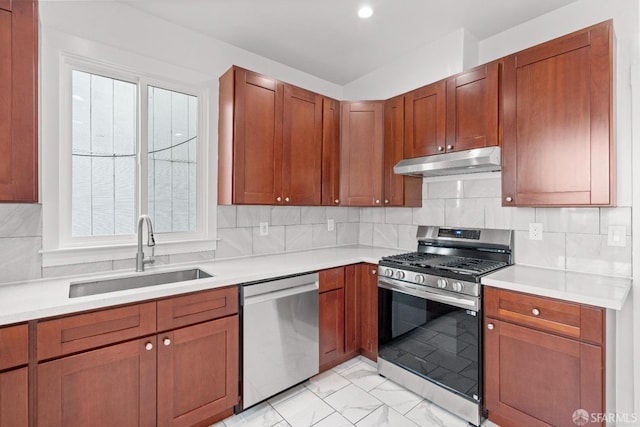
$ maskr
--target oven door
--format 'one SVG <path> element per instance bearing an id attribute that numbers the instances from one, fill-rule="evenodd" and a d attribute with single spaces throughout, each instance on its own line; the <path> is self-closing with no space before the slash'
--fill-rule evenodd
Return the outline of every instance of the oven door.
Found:
<path id="1" fill-rule="evenodd" d="M 479 304 L 479 298 L 453 294 L 444 291 L 416 286 L 412 288 L 406 288 L 403 283 L 393 279 L 379 277 L 378 283 L 379 325 L 379 358 L 384 360 L 445 388 L 464 398 L 477 402 L 481 402 L 481 347 L 480 343 L 481 323 Z"/>

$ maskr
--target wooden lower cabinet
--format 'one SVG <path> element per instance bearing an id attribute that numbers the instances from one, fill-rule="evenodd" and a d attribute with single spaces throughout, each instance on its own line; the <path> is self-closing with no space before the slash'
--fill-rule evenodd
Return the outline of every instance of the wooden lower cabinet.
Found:
<path id="1" fill-rule="evenodd" d="M 320 371 L 326 370 L 340 362 L 345 353 L 345 316 L 344 289 L 336 289 L 319 294 L 319 319 Z"/>
<path id="2" fill-rule="evenodd" d="M 168 332 L 62 358 L 39 364 L 37 388 L 37 426 L 79 426 L 184 426 L 207 425 L 232 414 L 232 408 L 238 401 L 238 369 L 239 329 L 238 314 Z"/>
<path id="3" fill-rule="evenodd" d="M 584 305 L 486 287 L 484 300 L 485 312 L 484 329 L 484 382 L 485 404 L 490 420 L 503 427 L 516 426 L 545 427 L 574 427 L 573 415 L 576 410 L 584 409 L 588 414 L 605 412 L 604 383 L 605 379 L 604 348 L 604 323 L 602 309 Z M 603 425 L 590 420 L 589 425 Z"/>
<path id="4" fill-rule="evenodd" d="M 157 410 L 159 426 L 182 426 L 209 425 L 213 423 L 217 416 L 238 403 L 239 325 L 238 316 L 236 315 L 172 331 L 158 335 L 158 345 Z"/>
<path id="5" fill-rule="evenodd" d="M 377 279 L 377 270 L 378 266 L 373 264 L 360 264 L 358 277 L 360 296 L 359 300 L 360 312 L 360 343 L 362 355 L 374 361 L 377 361 L 378 345 L 378 302 Z"/>
<path id="6" fill-rule="evenodd" d="M 115 427 L 138 426 L 156 426 L 156 337 L 147 337 L 39 364 L 37 370 L 37 426 L 42 427 L 58 427 L 111 426 Z"/>
<path id="7" fill-rule="evenodd" d="M 28 368 L 25 367 L 0 373 L 0 427 L 28 427 Z"/>
<path id="8" fill-rule="evenodd" d="M 361 263 L 333 269 L 320 271 L 320 293 L 319 297 L 320 327 L 320 372 L 324 371 L 360 354 L 372 360 L 377 361 L 377 265 Z M 339 285 L 335 284 L 336 273 L 339 268 L 342 281 Z"/>

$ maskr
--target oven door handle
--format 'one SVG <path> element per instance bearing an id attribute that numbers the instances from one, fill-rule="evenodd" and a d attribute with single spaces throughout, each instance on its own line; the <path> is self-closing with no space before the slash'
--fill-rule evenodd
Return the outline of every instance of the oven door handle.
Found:
<path id="1" fill-rule="evenodd" d="M 434 290 L 425 291 L 421 289 L 410 288 L 405 285 L 397 285 L 392 280 L 384 278 L 378 278 L 378 287 L 390 290 L 421 298 L 455 306 L 460 308 L 467 309 L 477 312 L 479 309 L 479 299 L 472 297 L 462 297 L 443 294 Z"/>

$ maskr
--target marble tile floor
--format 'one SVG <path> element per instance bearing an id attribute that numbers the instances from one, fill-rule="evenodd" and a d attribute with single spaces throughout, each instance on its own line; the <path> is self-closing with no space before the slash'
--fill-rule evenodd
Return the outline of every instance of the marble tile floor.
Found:
<path id="1" fill-rule="evenodd" d="M 363 357 L 357 357 L 346 362 L 245 411 L 215 424 L 211 427 L 344 427 L 351 426 L 368 427 L 467 427 L 467 423 L 456 416 L 436 406 L 389 380 L 378 375 L 374 363 Z M 482 427 L 498 427 L 494 424 L 486 421 Z"/>

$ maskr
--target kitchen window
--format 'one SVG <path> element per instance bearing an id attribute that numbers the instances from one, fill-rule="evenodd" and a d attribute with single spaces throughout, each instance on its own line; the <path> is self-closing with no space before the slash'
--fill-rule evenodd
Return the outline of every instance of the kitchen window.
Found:
<path id="1" fill-rule="evenodd" d="M 207 145 L 208 90 L 154 77 L 112 66 L 63 56 L 64 64 L 60 72 L 59 153 L 57 219 L 52 219 L 45 208 L 43 238 L 49 240 L 43 251 L 43 266 L 131 258 L 135 255 L 136 223 L 140 214 L 148 214 L 153 222 L 157 245 L 156 255 L 215 250 L 215 206 L 208 183 L 210 155 Z"/>

